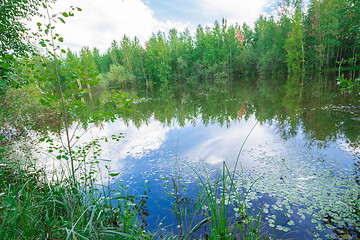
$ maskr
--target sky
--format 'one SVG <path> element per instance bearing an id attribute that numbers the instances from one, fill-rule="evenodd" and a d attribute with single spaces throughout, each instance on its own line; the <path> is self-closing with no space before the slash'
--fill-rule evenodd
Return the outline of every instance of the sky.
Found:
<path id="1" fill-rule="evenodd" d="M 246 23 L 252 27 L 260 15 L 273 11 L 277 5 L 277 0 L 168 0 L 62 0 L 58 0 L 52 7 L 51 14 L 55 14 L 63 11 L 69 8 L 69 6 L 76 6 L 81 8 L 82 12 L 76 12 L 74 17 L 66 18 L 66 24 L 62 24 L 60 20 L 56 26 L 56 31 L 64 38 L 63 47 L 68 48 L 74 51 L 79 51 L 82 47 L 87 46 L 91 48 L 96 47 L 103 53 L 109 48 L 113 40 L 120 41 L 125 34 L 132 39 L 136 36 L 140 41 L 143 44 L 151 37 L 152 33 L 163 32 L 168 33 L 171 28 L 175 28 L 179 31 L 184 31 L 187 27 L 193 34 L 200 23 L 203 26 L 213 24 L 216 20 L 221 22 L 222 18 L 227 19 L 229 24 L 239 23 L 240 24 Z M 38 20 L 34 20 L 31 24 L 35 27 Z"/>

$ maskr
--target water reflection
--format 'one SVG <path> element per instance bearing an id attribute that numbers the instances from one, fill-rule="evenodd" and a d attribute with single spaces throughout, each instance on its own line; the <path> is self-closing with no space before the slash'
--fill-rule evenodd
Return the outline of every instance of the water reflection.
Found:
<path id="1" fill-rule="evenodd" d="M 345 138 L 354 146 L 359 142 L 360 125 L 358 119 L 360 115 L 359 98 L 341 95 L 338 91 L 333 78 L 313 77 L 297 75 L 289 76 L 287 80 L 283 82 L 265 78 L 249 81 L 243 80 L 225 84 L 212 84 L 206 83 L 196 86 L 186 86 L 170 88 L 150 94 L 142 94 L 140 91 L 136 94 L 149 100 L 145 103 L 136 104 L 134 113 L 124 118 L 125 123 L 131 120 L 137 127 L 147 123 L 152 115 L 163 124 L 170 125 L 175 119 L 181 127 L 187 122 L 195 124 L 195 119 L 201 117 L 202 124 L 218 123 L 222 126 L 230 127 L 231 120 L 247 120 L 254 114 L 257 121 L 261 123 L 270 122 L 276 122 L 276 128 L 283 139 L 288 139 L 295 136 L 300 129 L 307 139 L 309 144 L 316 144 L 324 147 L 330 142 L 340 139 Z"/>
<path id="2" fill-rule="evenodd" d="M 357 172 L 356 157 L 359 153 L 360 130 L 356 120 L 360 115 L 357 98 L 353 98 L 339 94 L 332 79 L 290 76 L 284 83 L 263 78 L 248 82 L 244 80 L 225 84 L 211 84 L 205 83 L 198 86 L 185 86 L 174 88 L 160 89 L 156 93 L 138 94 L 148 100 L 135 106 L 135 113 L 122 119 L 126 123 L 141 128 L 154 122 L 161 123 L 166 131 L 164 141 L 157 150 L 152 149 L 145 158 L 134 164 L 147 165 L 145 172 L 140 171 L 143 180 L 150 178 L 150 182 L 159 182 L 161 178 L 174 172 L 176 168 L 189 184 L 196 180 L 186 166 L 191 165 L 193 169 L 201 170 L 200 164 L 215 166 L 224 161 L 233 166 L 242 143 L 255 124 L 260 122 L 251 133 L 241 154 L 240 161 L 250 182 L 262 176 L 255 190 L 259 195 L 250 200 L 263 204 L 272 203 L 271 208 L 277 210 L 288 209 L 296 226 L 288 225 L 286 220 L 278 231 L 294 231 L 288 235 L 296 238 L 338 236 L 346 232 L 347 226 L 355 228 L 360 222 L 353 217 L 354 197 L 358 187 L 353 185 L 353 174 Z M 171 224 L 173 220 L 164 209 L 161 221 Z M 328 224 L 324 216 L 335 219 L 343 218 Z M 350 210 L 345 213 L 341 210 L 345 201 Z M 125 174 L 133 173 L 133 179 L 137 179 L 136 174 L 128 169 Z M 351 194 L 345 186 L 352 186 Z M 162 202 L 168 211 L 170 206 Z M 133 169 L 143 169 L 139 166 Z M 157 183 L 159 188 L 163 183 Z"/>
<path id="3" fill-rule="evenodd" d="M 111 160 L 108 164 L 111 170 L 117 171 L 121 174 L 111 182 L 114 189 L 123 184 L 136 193 L 142 194 L 147 183 L 149 215 L 146 219 L 149 224 L 149 229 L 155 229 L 161 224 L 168 226 L 168 230 L 176 231 L 176 222 L 165 187 L 170 181 L 165 179 L 170 175 L 179 175 L 183 177 L 183 182 L 188 188 L 188 197 L 196 195 L 198 181 L 194 172 L 203 173 L 204 166 L 217 172 L 217 168 L 224 160 L 230 167 L 235 165 L 242 144 L 247 140 L 239 158 L 247 183 L 250 184 L 257 180 L 257 184 L 252 189 L 256 194 L 251 195 L 249 205 L 256 210 L 256 205 L 265 206 L 264 219 L 270 222 L 286 208 L 287 216 L 281 219 L 278 236 L 300 238 L 325 237 L 326 233 L 332 238 L 345 233 L 348 225 L 360 232 L 360 223 L 353 210 L 359 189 L 358 181 L 359 163 L 360 125 L 358 120 L 360 116 L 359 97 L 344 96 L 337 91 L 334 78 L 314 77 L 295 75 L 283 80 L 267 78 L 245 79 L 223 83 L 212 84 L 207 82 L 196 85 L 169 86 L 150 93 L 140 89 L 131 90 L 138 96 L 146 101 L 134 104 L 134 111 L 112 123 L 104 123 L 101 128 L 101 135 L 109 137 L 123 132 L 125 138 L 118 142 L 112 141 L 102 144 L 103 153 L 101 158 Z"/>

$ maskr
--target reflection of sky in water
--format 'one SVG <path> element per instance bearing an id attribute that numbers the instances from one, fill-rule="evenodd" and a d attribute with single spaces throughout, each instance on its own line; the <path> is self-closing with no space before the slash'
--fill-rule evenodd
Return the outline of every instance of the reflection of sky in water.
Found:
<path id="1" fill-rule="evenodd" d="M 217 123 L 205 125 L 198 118 L 195 124 L 187 124 L 182 128 L 175 122 L 169 126 L 165 126 L 155 119 L 151 119 L 148 124 L 137 128 L 131 123 L 127 126 L 119 120 L 104 126 L 103 134 L 107 136 L 123 132 L 125 137 L 118 142 L 110 142 L 103 146 L 103 158 L 111 160 L 111 169 L 121 172 L 119 178 L 113 181 L 112 187 L 116 189 L 120 182 L 136 193 L 143 194 L 143 186 L 148 179 L 149 183 L 149 197 L 148 206 L 150 214 L 147 221 L 155 224 L 149 228 L 154 230 L 161 221 L 166 225 L 177 224 L 169 200 L 164 189 L 164 185 L 172 181 L 160 179 L 176 173 L 184 177 L 184 182 L 188 184 L 190 191 L 197 192 L 196 181 L 193 171 L 203 171 L 203 166 L 220 166 L 221 161 L 226 161 L 229 166 L 234 166 L 239 151 L 246 137 L 256 123 L 254 117 L 246 121 L 241 120 L 232 121 L 230 127 L 221 126 Z M 257 125 L 251 133 L 246 142 L 240 157 L 240 163 L 246 169 L 255 169 L 253 179 L 261 175 L 270 179 L 258 182 L 265 185 L 258 188 L 261 193 L 267 190 L 266 184 L 275 184 L 268 189 L 278 189 L 279 179 L 283 177 L 288 181 L 286 186 L 290 189 L 292 184 L 295 191 L 312 191 L 305 185 L 312 181 L 313 186 L 317 186 L 330 176 L 321 173 L 326 169 L 336 169 L 341 168 L 345 171 L 353 168 L 354 159 L 350 152 L 344 151 L 343 146 L 343 141 L 339 140 L 328 144 L 327 148 L 319 148 L 315 145 L 309 146 L 300 131 L 296 136 L 285 141 L 277 134 L 276 123 L 270 124 Z M 309 219 L 298 226 L 311 228 Z M 286 169 L 291 169 L 287 174 Z M 316 180 L 314 176 L 320 176 Z M 324 184 L 324 188 L 330 187 Z"/>
<path id="2" fill-rule="evenodd" d="M 341 167 L 345 170 L 352 170 L 354 161 L 354 152 L 347 147 L 344 151 L 346 144 L 342 139 L 329 143 L 326 148 L 319 148 L 315 145 L 310 147 L 300 130 L 296 136 L 285 141 L 277 134 L 276 123 L 256 125 L 256 118 L 252 117 L 246 121 L 240 120 L 232 121 L 230 127 L 222 126 L 216 123 L 204 125 L 199 117 L 193 125 L 189 123 L 181 127 L 175 122 L 168 126 L 153 118 L 138 128 L 132 123 L 126 124 L 120 120 L 110 123 L 106 123 L 99 129 L 93 128 L 81 140 L 88 141 L 96 137 L 105 136 L 110 139 L 111 135 L 117 135 L 121 133 L 125 136 L 118 141 L 101 142 L 102 154 L 101 159 L 109 160 L 106 164 L 114 171 L 121 172 L 120 178 L 131 177 L 132 181 L 142 181 L 152 176 L 157 179 L 172 172 L 176 164 L 180 161 L 195 164 L 217 165 L 224 161 L 231 167 L 235 164 L 240 149 L 248 134 L 250 134 L 240 155 L 239 163 L 246 168 L 256 168 L 262 173 L 261 169 L 266 169 L 267 163 L 257 159 L 267 157 L 281 157 L 285 159 L 300 159 L 310 164 L 316 162 L 316 166 L 328 168 L 336 166 Z M 255 128 L 250 132 L 255 125 Z"/>
<path id="3" fill-rule="evenodd" d="M 230 166 L 234 166 L 240 149 L 247 136 L 256 123 L 255 117 L 251 117 L 248 121 L 242 120 L 232 121 L 229 127 L 221 126 L 217 123 L 204 125 L 199 117 L 194 124 L 187 123 L 183 128 L 174 121 L 169 127 L 152 118 L 145 124 L 138 128 L 131 122 L 127 125 L 120 120 L 110 123 L 105 123 L 101 129 L 92 129 L 82 141 L 88 141 L 96 136 L 105 136 L 109 138 L 113 135 L 124 134 L 124 138 L 117 141 L 102 142 L 102 158 L 111 161 L 103 163 L 110 166 L 111 171 L 116 171 L 121 174 L 112 181 L 112 188 L 117 189 L 120 183 L 124 183 L 131 191 L 137 194 L 144 194 L 144 185 L 148 180 L 149 196 L 148 206 L 150 214 L 148 222 L 154 224 L 149 229 L 156 229 L 159 223 L 169 224 L 176 224 L 175 215 L 171 214 L 172 208 L 163 185 L 172 181 L 160 179 L 171 175 L 178 174 L 184 177 L 183 181 L 190 187 L 190 195 L 197 192 L 196 181 L 194 171 L 203 172 L 203 167 L 211 168 L 214 164 L 215 170 L 224 161 Z M 300 130 L 297 135 L 285 141 L 277 134 L 276 123 L 259 125 L 258 124 L 250 134 L 240 155 L 240 162 L 244 169 L 248 169 L 249 176 L 255 179 L 260 176 L 268 177 L 269 180 L 260 180 L 258 190 L 263 193 L 271 189 L 270 195 L 277 191 L 281 184 L 296 191 L 314 191 L 313 186 L 317 187 L 328 179 L 335 170 L 341 168 L 341 171 L 350 171 L 354 166 L 354 153 L 342 139 L 328 143 L 327 148 L 318 148 L 315 144 L 310 147 Z M 324 184 L 323 189 L 336 186 Z M 269 187 L 265 184 L 274 184 Z"/>
<path id="4" fill-rule="evenodd" d="M 137 128 L 131 123 L 127 126 L 119 120 L 112 123 L 106 124 L 103 128 L 102 135 L 109 137 L 114 134 L 124 133 L 124 138 L 118 142 L 110 141 L 102 146 L 103 150 L 102 158 L 112 160 L 112 168 L 118 170 L 117 166 L 126 159 L 131 159 L 138 161 L 146 156 L 151 155 L 158 151 L 160 155 L 154 157 L 167 158 L 167 154 L 175 158 L 184 159 L 190 162 L 202 162 L 213 165 L 225 161 L 230 164 L 234 164 L 241 146 L 250 130 L 256 123 L 253 117 L 247 121 L 233 121 L 230 128 L 216 124 L 216 123 L 205 126 L 199 119 L 195 125 L 188 124 L 184 127 L 180 127 L 175 122 L 170 126 L 165 126 L 153 118 L 148 124 Z M 262 150 L 271 153 L 281 154 L 286 152 L 282 141 L 275 133 L 273 127 L 266 125 L 257 125 L 248 138 L 241 156 L 241 164 L 250 165 L 255 163 L 251 161 L 252 156 L 246 153 L 255 151 L 254 146 L 261 147 Z"/>
<path id="5" fill-rule="evenodd" d="M 302 156 L 306 155 L 318 157 L 319 162 L 331 161 L 347 169 L 352 169 L 355 151 L 342 139 L 328 143 L 327 148 L 318 148 L 315 143 L 310 147 L 300 129 L 295 137 L 285 140 L 281 139 L 277 131 L 275 121 L 271 124 L 256 124 L 256 118 L 252 117 L 246 121 L 242 120 L 231 121 L 230 127 L 222 126 L 216 123 L 204 125 L 199 117 L 194 124 L 188 123 L 182 128 L 175 122 L 168 126 L 153 118 L 138 128 L 131 122 L 127 125 L 121 120 L 104 124 L 99 128 L 92 128 L 81 138 L 81 142 L 87 142 L 95 138 L 104 136 L 108 138 L 109 142 L 101 142 L 102 152 L 101 159 L 111 160 L 111 170 L 120 171 L 127 164 L 135 164 L 153 155 L 153 159 L 147 160 L 149 164 L 161 159 L 166 159 L 168 168 L 170 163 L 175 164 L 175 159 L 185 160 L 189 162 L 200 162 L 212 165 L 226 161 L 229 166 L 233 166 L 236 160 L 241 147 L 250 132 L 240 156 L 240 163 L 245 167 L 253 167 L 260 164 L 256 161 L 259 155 L 276 156 Z M 123 134 L 124 138 L 117 141 L 110 140 L 111 136 Z M 79 133 L 83 132 L 80 128 Z"/>

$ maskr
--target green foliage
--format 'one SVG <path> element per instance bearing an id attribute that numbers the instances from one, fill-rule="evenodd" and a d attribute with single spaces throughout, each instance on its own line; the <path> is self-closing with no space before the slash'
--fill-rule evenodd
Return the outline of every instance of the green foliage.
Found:
<path id="1" fill-rule="evenodd" d="M 295 6 L 295 13 L 291 22 L 291 30 L 288 34 L 288 38 L 286 39 L 285 46 L 287 52 L 286 59 L 288 70 L 295 73 L 299 72 L 304 64 L 305 60 L 304 59 L 304 45 L 303 43 L 304 31 L 302 23 L 302 11 L 298 2 Z"/>
<path id="2" fill-rule="evenodd" d="M 114 196 L 106 199 L 100 195 L 101 191 L 106 191 L 105 187 L 100 189 L 85 185 L 81 188 L 73 188 L 72 183 L 66 182 L 47 182 L 48 177 L 42 170 L 35 169 L 30 166 L 26 169 L 23 169 L 19 166 L 9 164 L 0 168 L 0 201 L 1 205 L 0 212 L 1 219 L 0 224 L 1 239 L 76 239 L 80 238 L 85 239 L 151 239 L 144 234 L 145 232 L 138 221 L 139 208 L 142 204 L 141 197 L 134 196 L 129 194 L 121 187 L 113 192 Z M 63 173 L 57 172 L 60 176 Z"/>
<path id="3" fill-rule="evenodd" d="M 302 1 L 298 0 L 285 1 L 279 8 L 278 15 L 268 17 L 260 16 L 253 30 L 245 24 L 240 27 L 236 24 L 229 26 L 224 18 L 221 23 L 216 22 L 211 26 L 203 27 L 199 24 L 193 37 L 189 31 L 179 32 L 172 28 L 168 34 L 160 32 L 153 34 L 143 47 L 136 37 L 132 40 L 125 35 L 120 42 L 113 41 L 108 51 L 101 55 L 96 48 L 91 52 L 97 69 L 102 75 L 104 79 L 109 81 L 111 86 L 126 86 L 119 82 L 127 82 L 153 89 L 161 85 L 168 86 L 175 82 L 224 81 L 230 78 L 236 78 L 248 73 L 257 72 L 295 72 L 309 68 L 321 69 L 333 66 L 342 59 L 355 58 L 359 48 L 359 15 L 360 8 L 358 2 L 353 0 L 336 0 L 312 1 L 307 13 L 302 7 Z M 355 62 L 347 62 L 351 66 L 355 66 Z M 118 78 L 119 84 L 114 78 Z"/>
<path id="4" fill-rule="evenodd" d="M 11 66 L 14 62 L 14 56 L 23 56 L 33 51 L 33 47 L 28 43 L 31 36 L 26 26 L 25 21 L 29 21 L 33 17 L 39 14 L 38 9 L 40 4 L 44 2 L 43 0 L 19 0 L 7 1 L 2 0 L 0 3 L 0 33 L 1 31 L 0 40 L 0 91 L 3 91 L 3 86 L 9 84 L 14 86 L 14 83 L 6 81 L 6 75 L 9 71 Z"/>
<path id="5" fill-rule="evenodd" d="M 100 83 L 100 79 L 96 70 L 97 66 L 92 53 L 88 48 L 83 48 L 79 56 L 68 51 L 66 60 L 58 57 L 60 52 L 66 52 L 57 45 L 55 41 L 62 42 L 63 38 L 59 34 L 55 33 L 53 24 L 57 20 L 65 22 L 64 18 L 73 16 L 76 9 L 80 12 L 80 8 L 71 7 L 70 10 L 55 14 L 50 14 L 48 4 L 45 0 L 44 7 L 47 13 L 47 24 L 39 23 L 40 45 L 49 49 L 46 55 L 34 55 L 27 58 L 17 59 L 22 64 L 14 65 L 13 72 L 8 79 L 25 86 L 18 89 L 10 88 L 2 98 L 4 106 L 1 113 L 5 118 L 1 120 L 1 126 L 7 126 L 10 130 L 15 129 L 15 134 L 20 134 L 21 129 L 15 127 L 22 124 L 28 126 L 24 118 L 30 117 L 35 123 L 45 115 L 45 119 L 52 114 L 58 132 L 65 131 L 65 137 L 60 137 L 60 146 L 52 138 L 42 137 L 38 141 L 49 143 L 48 153 L 54 153 L 57 161 L 64 161 L 68 168 L 57 168 L 52 174 L 51 178 L 25 161 L 22 166 L 15 164 L 15 156 L 11 154 L 6 154 L 6 164 L 3 164 L 0 173 L 0 200 L 2 207 L 0 211 L 0 233 L 4 239 L 62 238 L 71 239 L 83 238 L 88 239 L 97 239 L 105 237 L 109 239 L 133 239 L 140 238 L 145 232 L 138 222 L 140 210 L 143 204 L 141 198 L 127 194 L 123 189 L 114 192 L 116 197 L 111 196 L 104 185 L 99 188 L 94 185 L 97 178 L 99 158 L 101 150 L 100 143 L 101 139 L 95 139 L 91 142 L 79 145 L 80 136 L 76 133 L 82 123 L 85 129 L 88 124 L 95 124 L 106 120 L 114 121 L 118 115 L 127 111 L 131 102 L 125 95 L 118 91 L 104 92 L 98 102 L 90 101 L 90 105 L 86 101 L 92 98 L 92 88 Z M 6 127 L 1 127 L 1 142 L 7 137 L 11 137 Z M 48 183 L 47 179 L 56 179 Z M 73 132 L 69 128 L 74 125 Z M 4 156 L 2 148 L 0 156 Z M 120 137 L 112 137 L 116 140 Z M 113 172 L 108 176 L 114 176 Z"/>
<path id="6" fill-rule="evenodd" d="M 343 59 L 353 57 L 356 52 L 354 47 L 357 41 L 359 32 L 359 4 L 351 0 L 329 0 L 319 1 L 317 0 L 312 2 L 305 20 L 305 42 L 307 65 L 312 68 L 321 69 Z"/>
<path id="7" fill-rule="evenodd" d="M 337 80 L 340 87 L 341 92 L 347 92 L 350 94 L 354 91 L 355 93 L 359 93 L 360 89 L 360 78 L 355 78 L 354 80 L 350 78 L 345 78 L 343 73 L 342 75 L 338 76 Z"/>
<path id="8" fill-rule="evenodd" d="M 110 88 L 119 88 L 125 85 L 126 82 L 130 82 L 133 80 L 133 76 L 126 71 L 124 66 L 122 65 L 115 64 L 111 64 L 109 73 L 107 75 L 107 86 Z"/>
<path id="9" fill-rule="evenodd" d="M 302 7 L 302 1 L 296 0 L 284 1 L 279 8 L 278 15 L 269 17 L 260 16 L 253 30 L 245 24 L 240 28 L 237 24 L 229 26 L 226 20 L 215 22 L 213 26 L 203 27 L 199 25 L 193 38 L 188 29 L 181 33 L 172 28 L 168 34 L 159 32 L 155 34 L 142 46 L 137 38 L 131 39 L 124 35 L 120 42 L 113 41 L 107 52 L 100 54 L 96 48 L 91 51 L 87 48 L 83 48 L 78 57 L 82 66 L 87 64 L 87 70 L 91 72 L 95 69 L 102 74 L 102 78 L 113 87 L 117 86 L 125 87 L 125 82 L 152 89 L 160 85 L 168 86 L 175 82 L 221 81 L 253 72 L 274 72 L 297 71 L 306 67 L 320 70 L 326 67 L 330 67 L 343 59 L 354 58 L 359 48 L 359 37 L 360 7 L 358 1 L 352 0 L 313 0 L 306 12 Z M 51 17 L 59 22 L 65 22 L 66 18 L 71 17 L 78 8 L 73 7 L 66 11 Z M 38 23 L 39 29 L 42 33 L 49 33 L 50 25 Z M 0 58 L 4 69 L 11 67 L 5 55 Z M 52 46 L 51 42 L 47 39 L 40 37 L 40 46 Z M 1 84 L 20 85 L 17 81 L 8 80 Z M 60 42 L 64 41 L 59 35 L 54 34 L 53 38 Z M 94 89 L 90 90 L 86 84 L 81 88 L 87 88 L 93 95 Z M 66 52 L 62 48 L 55 51 Z M 347 62 L 351 66 L 355 66 L 353 62 Z M 72 62 L 65 59 L 66 64 Z"/>
<path id="10" fill-rule="evenodd" d="M 285 52 L 284 43 L 286 36 L 286 32 L 288 32 L 288 24 L 286 24 L 286 18 L 282 18 L 278 23 L 272 18 L 263 17 L 261 16 L 255 24 L 255 35 L 254 33 L 255 50 L 257 58 L 257 67 L 262 71 L 270 71 L 272 70 L 283 71 L 285 66 Z"/>
<path id="11" fill-rule="evenodd" d="M 81 11 L 81 8 L 70 7 L 69 11 L 65 11 L 58 14 L 50 14 L 47 1 L 43 5 L 47 13 L 47 18 L 48 22 L 44 24 L 38 23 L 40 33 L 44 33 L 40 36 L 40 45 L 49 46 L 48 56 L 35 55 L 29 58 L 24 58 L 21 65 L 14 69 L 14 74 L 10 77 L 16 82 L 27 84 L 35 89 L 36 95 L 34 103 L 45 108 L 50 110 L 56 120 L 59 124 L 59 133 L 63 128 L 65 132 L 65 138 L 60 141 L 64 144 L 57 149 L 70 163 L 70 174 L 75 184 L 76 180 L 75 176 L 76 170 L 75 165 L 76 157 L 73 149 L 78 140 L 75 136 L 76 131 L 82 123 L 85 127 L 90 123 L 109 120 L 114 121 L 118 114 L 126 112 L 131 102 L 120 92 L 104 92 L 100 101 L 94 106 L 85 102 L 86 95 L 92 101 L 92 87 L 98 85 L 100 80 L 96 71 L 96 65 L 92 53 L 88 48 L 84 48 L 81 52 L 79 57 L 69 51 L 65 62 L 58 57 L 59 52 L 65 52 L 54 41 L 62 42 L 62 38 L 59 34 L 55 33 L 53 23 L 63 17 L 69 17 L 73 16 L 75 10 Z M 70 125 L 76 124 L 74 132 L 70 132 Z M 5 118 L 5 123 L 14 125 L 9 118 Z M 18 115 L 10 114 L 17 119 Z M 16 107 L 13 103 L 10 107 Z"/>

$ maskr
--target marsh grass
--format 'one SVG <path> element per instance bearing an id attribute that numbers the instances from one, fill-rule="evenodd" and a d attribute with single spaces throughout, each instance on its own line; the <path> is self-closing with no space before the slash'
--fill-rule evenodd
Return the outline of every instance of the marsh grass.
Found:
<path id="1" fill-rule="evenodd" d="M 199 181 L 200 189 L 195 200 L 183 196 L 183 191 L 185 191 L 185 186 L 181 184 L 181 177 L 171 177 L 172 183 L 172 189 L 169 195 L 173 197 L 173 211 L 176 217 L 178 224 L 179 232 L 175 239 L 267 239 L 267 236 L 261 233 L 262 223 L 262 207 L 256 214 L 248 209 L 246 197 L 251 189 L 246 190 L 244 186 L 240 192 L 236 186 L 240 185 L 238 181 L 243 181 L 241 177 L 234 179 L 232 173 L 224 161 L 221 170 L 214 179 L 204 165 L 202 173 L 200 173 L 191 167 L 196 176 Z"/>
<path id="2" fill-rule="evenodd" d="M 0 169 L 0 201 L 1 205 L 0 212 L 0 239 L 141 239 L 146 239 L 151 237 L 145 235 L 145 231 L 139 220 L 140 210 L 143 205 L 141 198 L 127 193 L 123 188 L 112 192 L 113 197 L 100 194 L 101 191 L 106 191 L 105 187 L 101 188 L 88 188 L 85 186 L 75 188 L 73 184 L 73 178 L 66 181 L 49 182 L 47 177 L 44 171 L 28 167 L 24 169 L 19 166 L 3 165 Z"/>

